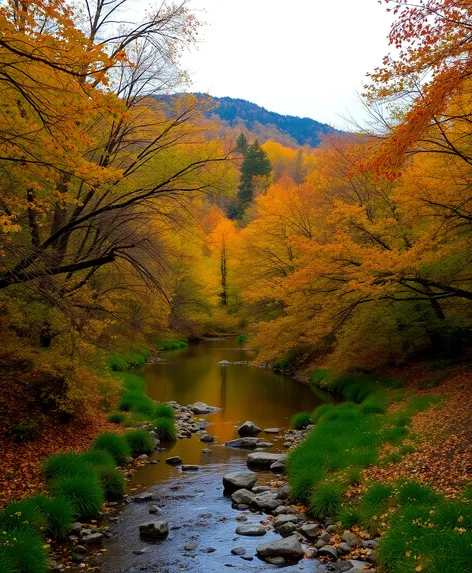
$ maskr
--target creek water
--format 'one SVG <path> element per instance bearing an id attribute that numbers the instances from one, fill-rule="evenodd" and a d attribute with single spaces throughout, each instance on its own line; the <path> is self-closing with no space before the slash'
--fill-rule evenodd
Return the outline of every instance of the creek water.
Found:
<path id="1" fill-rule="evenodd" d="M 154 496 L 154 503 L 162 509 L 158 515 L 149 515 L 149 503 L 129 503 L 111 527 L 114 537 L 106 546 L 102 564 L 103 573 L 130 573 L 147 572 L 174 573 L 185 571 L 199 573 L 218 572 L 231 568 L 237 571 L 263 571 L 277 568 L 259 560 L 255 555 L 256 545 L 281 538 L 272 532 L 257 538 L 237 536 L 234 529 L 241 524 L 235 517 L 241 513 L 232 509 L 230 499 L 223 494 L 222 475 L 230 471 L 245 470 L 248 451 L 224 447 L 225 442 L 237 436 L 237 427 L 246 420 L 251 420 L 262 428 L 287 428 L 294 413 L 311 410 L 321 402 L 306 386 L 280 373 L 233 362 L 249 361 L 252 357 L 250 352 L 238 346 L 234 339 L 217 338 L 191 343 L 186 349 L 162 354 L 159 363 L 145 366 L 144 375 L 149 397 L 161 401 L 173 400 L 185 406 L 199 401 L 221 408 L 220 412 L 202 417 L 212 424 L 206 430 L 217 438 L 214 444 L 203 444 L 197 435 L 164 445 L 166 449 L 151 455 L 149 459 L 158 463 L 143 465 L 128 483 L 128 496 L 149 490 Z M 169 522 L 170 533 L 166 540 L 151 544 L 140 540 L 138 528 L 140 523 L 164 519 Z M 198 472 L 187 473 L 165 463 L 166 457 L 179 455 L 185 464 L 198 464 L 200 468 Z M 284 567 L 284 571 L 316 571 L 316 560 L 303 560 L 296 565 Z M 270 451 L 284 451 L 281 437 L 265 434 L 259 435 L 274 444 Z M 244 511 L 247 518 L 246 524 L 258 524 L 268 516 Z M 245 547 L 247 557 L 255 557 L 251 562 L 230 554 L 233 547 Z M 269 472 L 259 472 L 258 486 L 278 478 Z M 231 363 L 226 366 L 218 365 L 223 359 Z M 202 453 L 209 448 L 211 453 Z"/>

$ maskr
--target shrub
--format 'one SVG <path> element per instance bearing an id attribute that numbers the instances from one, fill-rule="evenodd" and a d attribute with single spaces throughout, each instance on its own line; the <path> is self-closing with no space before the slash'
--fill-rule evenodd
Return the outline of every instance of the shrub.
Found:
<path id="1" fill-rule="evenodd" d="M 101 485 L 105 494 L 105 498 L 109 501 L 113 501 L 122 498 L 125 492 L 125 478 L 116 468 L 107 466 L 97 467 L 97 470 Z"/>
<path id="2" fill-rule="evenodd" d="M 94 449 L 104 450 L 110 453 L 118 464 L 124 463 L 127 457 L 129 457 L 131 453 L 128 443 L 122 436 L 109 432 L 105 432 L 98 436 L 94 443 Z"/>
<path id="3" fill-rule="evenodd" d="M 334 482 L 328 482 L 316 486 L 310 496 L 309 503 L 309 508 L 312 514 L 317 518 L 332 517 L 336 517 L 341 508 L 341 504 L 344 493 L 344 490 L 341 484 Z"/>
<path id="4" fill-rule="evenodd" d="M 98 478 L 95 474 L 92 476 L 70 476 L 60 477 L 52 482 L 50 488 L 53 495 L 65 498 L 71 501 L 75 508 L 77 518 L 80 520 L 85 520 L 97 517 L 102 508 L 105 499 L 103 489 Z"/>
<path id="5" fill-rule="evenodd" d="M 46 519 L 34 499 L 29 498 L 18 502 L 11 502 L 6 505 L 3 511 L 0 515 L 0 529 L 8 531 L 27 526 L 39 532 L 46 527 Z"/>
<path id="6" fill-rule="evenodd" d="M 82 456 L 86 461 L 90 463 L 94 466 L 104 466 L 115 467 L 116 463 L 114 457 L 108 451 L 97 449 L 93 449 L 83 453 Z"/>
<path id="7" fill-rule="evenodd" d="M 111 423 L 120 424 L 124 421 L 126 417 L 124 413 L 120 412 L 114 412 L 108 416 L 107 421 Z"/>
<path id="8" fill-rule="evenodd" d="M 2 535 L 0 549 L 0 563 L 5 562 L 12 572 L 17 573 L 47 573 L 49 570 L 49 558 L 45 543 L 44 538 L 32 528 L 27 526 L 23 526 L 11 530 Z M 12 563 L 15 564 L 11 570 Z M 4 569 L 0 570 L 4 573 Z"/>
<path id="9" fill-rule="evenodd" d="M 159 340 L 154 343 L 160 350 L 165 351 L 176 350 L 184 348 L 188 346 L 188 342 L 184 340 Z"/>
<path id="10" fill-rule="evenodd" d="M 243 335 L 238 335 L 235 340 L 236 340 L 236 343 L 242 346 L 245 345 L 248 340 L 248 336 L 245 334 L 241 334 Z"/>
<path id="11" fill-rule="evenodd" d="M 23 421 L 13 427 L 13 439 L 15 443 L 19 443 L 24 444 L 28 443 L 32 441 L 36 438 L 39 430 L 39 426 L 38 422 L 34 421 Z"/>
<path id="12" fill-rule="evenodd" d="M 306 428 L 312 422 L 310 414 L 305 412 L 301 412 L 301 413 L 296 414 L 292 417 L 291 422 L 291 426 L 294 428 L 298 430 L 302 430 Z"/>
<path id="13" fill-rule="evenodd" d="M 167 404 L 163 403 L 158 403 L 155 405 L 155 409 L 154 414 L 156 418 L 165 418 L 174 419 L 175 417 L 175 413 L 173 408 Z"/>
<path id="14" fill-rule="evenodd" d="M 338 518 L 341 523 L 342 527 L 346 529 L 350 529 L 361 522 L 362 517 L 360 509 L 356 507 L 351 506 L 347 507 L 344 507 L 339 511 Z"/>
<path id="15" fill-rule="evenodd" d="M 64 539 L 68 534 L 71 524 L 74 522 L 76 510 L 74 504 L 68 499 L 64 497 L 60 497 L 46 498 L 42 496 L 39 496 L 35 499 L 38 506 L 45 516 L 47 521 L 47 533 L 55 539 Z"/>
<path id="16" fill-rule="evenodd" d="M 151 453 L 154 449 L 154 441 L 151 435 L 147 431 L 141 430 L 133 430 L 126 432 L 124 436 L 127 441 L 129 446 L 131 450 L 132 455 L 137 456 L 143 454 L 147 454 Z"/>
<path id="17" fill-rule="evenodd" d="M 56 478 L 60 476 L 70 476 L 83 475 L 85 476 L 93 474 L 93 467 L 81 454 L 71 453 L 62 453 L 48 457 L 43 465 L 43 472 L 48 480 Z"/>
<path id="18" fill-rule="evenodd" d="M 433 504 L 438 501 L 439 497 L 430 486 L 412 480 L 403 484 L 400 488 L 398 495 L 398 500 L 401 505 L 414 504 Z"/>
<path id="19" fill-rule="evenodd" d="M 167 418 L 157 418 L 155 422 L 155 430 L 157 435 L 160 440 L 167 441 L 172 441 L 176 439 L 176 433 L 173 419 Z"/>

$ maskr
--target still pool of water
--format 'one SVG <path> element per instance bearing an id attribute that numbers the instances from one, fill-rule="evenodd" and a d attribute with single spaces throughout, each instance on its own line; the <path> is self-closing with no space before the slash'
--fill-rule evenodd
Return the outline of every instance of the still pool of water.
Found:
<path id="1" fill-rule="evenodd" d="M 214 338 L 192 343 L 186 349 L 162 354 L 159 363 L 146 366 L 144 373 L 148 395 L 158 401 L 174 400 L 184 406 L 200 401 L 222 409 L 217 413 L 201 417 L 212 423 L 206 430 L 217 438 L 216 443 L 210 445 L 202 443 L 197 435 L 165 445 L 167 450 L 151 454 L 150 459 L 158 463 L 145 465 L 137 472 L 128 485 L 129 496 L 146 489 L 151 491 L 162 510 L 158 516 L 148 515 L 148 504 L 129 503 L 117 522 L 111 526 L 115 538 L 108 544 L 103 563 L 103 573 L 169 572 L 192 571 L 199 573 L 222 571 L 231 568 L 237 571 L 257 571 L 275 568 L 254 557 L 254 561 L 246 561 L 231 554 L 231 548 L 238 546 L 245 547 L 249 556 L 255 556 L 256 545 L 280 538 L 271 531 L 261 538 L 237 538 L 235 530 L 239 522 L 235 519 L 238 513 L 232 509 L 230 500 L 223 495 L 222 476 L 226 472 L 246 469 L 247 451 L 226 448 L 223 443 L 237 436 L 237 427 L 247 419 L 264 428 L 273 427 L 288 428 L 292 415 L 303 410 L 310 411 L 321 402 L 306 386 L 282 374 L 244 364 L 218 365 L 224 359 L 231 363 L 251 360 L 251 353 L 237 345 L 234 339 Z M 167 540 L 154 544 L 147 544 L 139 539 L 138 525 L 151 519 L 168 519 L 171 531 Z M 166 457 L 179 455 L 184 463 L 200 465 L 200 470 L 191 475 L 165 463 Z M 303 560 L 299 564 L 283 568 L 287 572 L 307 570 L 316 571 L 316 562 Z M 271 451 L 284 451 L 282 440 L 276 436 L 260 434 L 274 445 Z M 248 523 L 258 524 L 268 516 L 247 512 Z M 269 472 L 260 472 L 258 484 L 265 484 L 276 477 Z M 184 549 L 189 545 L 197 545 L 190 553 Z M 132 551 L 145 550 L 143 554 L 137 555 Z M 201 452 L 205 449 L 211 449 L 210 455 Z M 211 547 L 216 551 L 205 552 Z"/>

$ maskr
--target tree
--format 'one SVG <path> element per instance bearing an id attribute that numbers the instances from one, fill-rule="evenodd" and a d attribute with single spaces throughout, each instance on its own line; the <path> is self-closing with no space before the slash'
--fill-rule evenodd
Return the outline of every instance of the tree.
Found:
<path id="1" fill-rule="evenodd" d="M 240 153 L 244 158 L 247 154 L 249 146 L 249 143 L 244 133 L 240 133 L 236 141 L 236 149 L 238 153 Z"/>
<path id="2" fill-rule="evenodd" d="M 246 209 L 254 198 L 255 186 L 255 182 L 256 178 L 268 178 L 271 173 L 271 164 L 269 158 L 256 139 L 248 148 L 241 167 L 241 175 L 239 189 L 236 204 L 233 209 L 233 217 L 241 219 Z"/>

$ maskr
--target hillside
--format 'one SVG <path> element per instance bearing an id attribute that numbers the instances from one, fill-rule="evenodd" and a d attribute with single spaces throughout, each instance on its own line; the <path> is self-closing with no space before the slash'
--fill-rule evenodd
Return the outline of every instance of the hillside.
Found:
<path id="1" fill-rule="evenodd" d="M 252 132 L 261 134 L 263 140 L 264 132 L 267 128 L 270 132 L 270 138 L 274 139 L 272 131 L 277 130 L 283 136 L 291 138 L 296 145 L 308 145 L 312 147 L 318 147 L 323 135 L 338 131 L 328 125 L 309 118 L 284 115 L 270 111 L 246 100 L 227 97 L 211 97 L 218 105 L 216 111 L 211 114 L 213 118 L 218 117 L 222 122 L 226 122 L 231 127 L 240 127 Z M 260 130 L 262 125 L 264 129 Z"/>

